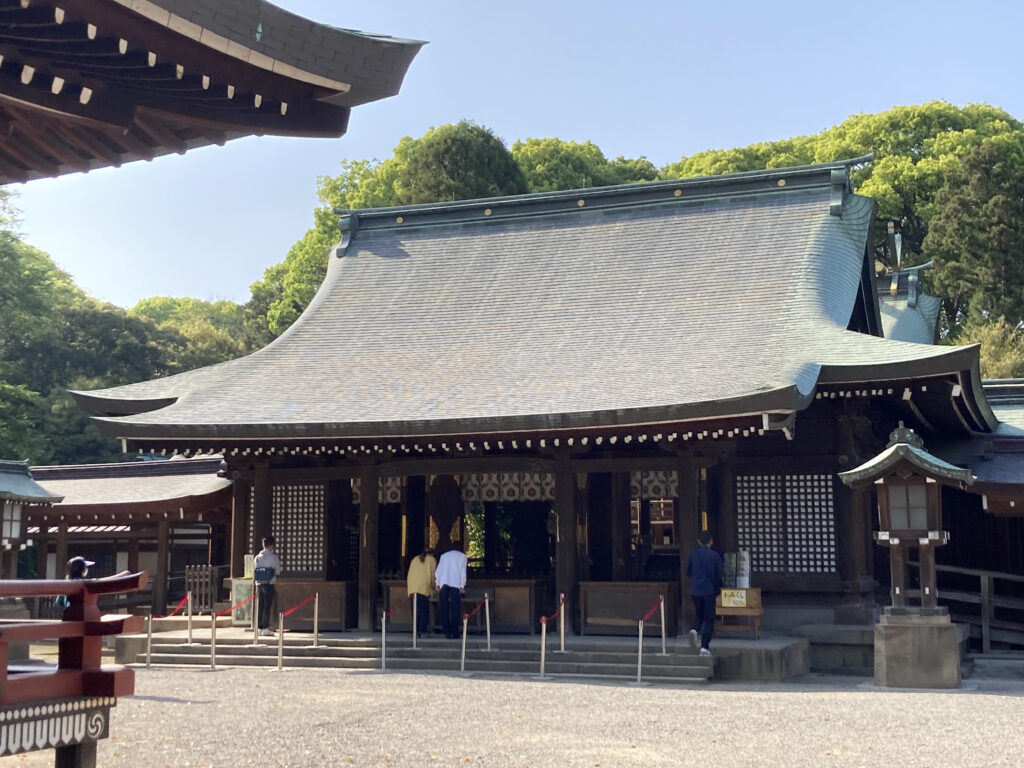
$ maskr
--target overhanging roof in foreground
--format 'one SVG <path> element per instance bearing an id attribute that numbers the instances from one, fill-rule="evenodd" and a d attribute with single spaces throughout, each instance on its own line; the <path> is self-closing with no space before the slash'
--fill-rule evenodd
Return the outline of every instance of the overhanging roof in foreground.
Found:
<path id="1" fill-rule="evenodd" d="M 126 163 L 251 135 L 339 137 L 345 133 L 352 106 L 397 94 L 408 67 L 423 43 L 340 29 L 308 20 L 261 0 L 0 0 L 0 183 L 17 182 Z"/>
<path id="2" fill-rule="evenodd" d="M 818 385 L 948 376 L 960 381 L 977 428 L 985 432 L 995 423 L 979 389 L 976 347 L 941 347 L 888 340 L 847 330 L 861 290 L 874 201 L 850 193 L 846 163 L 715 177 L 475 201 L 354 212 L 344 220 L 343 244 L 331 255 L 327 278 L 308 309 L 282 337 L 249 357 L 158 380 L 75 395 L 81 405 L 101 418 L 101 429 L 138 446 L 161 439 L 193 440 L 388 437 L 598 428 L 797 411 L 809 406 Z"/>
<path id="3" fill-rule="evenodd" d="M 230 481 L 220 476 L 221 460 L 207 458 L 106 464 L 32 467 L 32 472 L 41 487 L 64 498 L 54 508 L 29 515 L 31 522 L 62 519 L 88 520 L 100 523 L 115 521 L 142 520 L 148 517 L 168 517 L 181 520 L 210 519 L 216 511 L 229 509 L 231 500 Z"/>

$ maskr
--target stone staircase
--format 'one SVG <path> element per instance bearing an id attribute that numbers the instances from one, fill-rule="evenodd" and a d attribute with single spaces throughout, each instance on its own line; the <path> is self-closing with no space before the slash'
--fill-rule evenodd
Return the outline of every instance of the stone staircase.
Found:
<path id="1" fill-rule="evenodd" d="M 557 642 L 548 645 L 545 674 L 551 677 L 635 681 L 637 664 L 636 640 L 574 638 L 564 654 L 557 652 Z M 380 635 L 322 637 L 318 647 L 311 647 L 311 636 L 286 634 L 283 647 L 283 666 L 288 667 L 311 667 L 376 670 L 381 666 Z M 467 642 L 466 672 L 487 675 L 538 676 L 540 663 L 540 638 L 503 637 L 492 642 L 492 651 L 486 651 L 486 641 L 474 638 Z M 413 649 L 407 633 L 388 636 L 386 664 L 389 671 L 456 673 L 460 670 L 461 642 L 433 638 L 420 640 L 418 649 Z M 643 662 L 644 682 L 687 683 L 708 681 L 714 674 L 714 658 L 701 657 L 684 642 L 669 647 L 667 656 L 660 656 L 660 642 L 645 643 Z M 216 656 L 217 666 L 256 666 L 277 667 L 278 637 L 261 638 L 255 646 L 250 636 L 221 637 L 218 633 Z M 210 651 L 208 635 L 189 646 L 182 639 L 154 636 L 151 663 L 155 665 L 210 665 Z M 143 651 L 133 658 L 136 663 L 145 664 L 145 655 Z"/>

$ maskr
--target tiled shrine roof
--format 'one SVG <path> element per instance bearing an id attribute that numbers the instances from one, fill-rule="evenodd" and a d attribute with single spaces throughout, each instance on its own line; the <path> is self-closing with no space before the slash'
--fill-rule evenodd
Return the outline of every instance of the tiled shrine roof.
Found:
<path id="1" fill-rule="evenodd" d="M 327 277 L 308 309 L 284 335 L 251 356 L 171 377 L 75 395 L 82 406 L 100 418 L 101 429 L 139 446 L 151 439 L 257 439 L 469 434 L 650 424 L 748 414 L 786 414 L 808 407 L 818 386 L 950 375 L 960 380 L 983 432 L 996 423 L 980 392 L 976 347 L 936 346 L 890 340 L 848 330 L 857 302 L 875 294 L 874 284 L 861 285 L 874 202 L 849 191 L 848 163 L 837 163 L 713 177 L 472 201 L 352 212 L 342 218 L 343 242 L 330 256 Z"/>
<path id="2" fill-rule="evenodd" d="M 218 475 L 221 465 L 220 458 L 212 459 L 179 459 L 175 460 L 68 466 L 41 466 L 32 468 L 33 475 L 46 490 L 63 496 L 63 502 L 55 506 L 54 512 L 118 513 L 125 510 L 144 511 L 177 511 L 184 508 L 192 512 L 215 501 L 218 494 L 224 494 L 231 484 L 229 480 Z"/>

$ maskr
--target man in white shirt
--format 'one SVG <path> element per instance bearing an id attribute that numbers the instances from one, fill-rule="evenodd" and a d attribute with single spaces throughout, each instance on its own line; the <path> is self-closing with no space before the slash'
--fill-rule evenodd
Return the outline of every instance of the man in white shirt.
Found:
<path id="1" fill-rule="evenodd" d="M 467 568 L 467 556 L 460 551 L 458 544 L 454 544 L 440 557 L 435 573 L 435 582 L 439 592 L 439 609 L 442 627 L 446 638 L 454 639 L 460 636 L 461 608 L 461 596 L 465 591 Z"/>
<path id="2" fill-rule="evenodd" d="M 275 550 L 275 541 L 273 536 L 269 536 L 262 539 L 263 547 L 261 552 L 257 554 L 254 560 L 254 569 L 267 569 L 267 571 L 258 570 L 254 573 L 258 598 L 258 608 L 257 621 L 259 636 L 270 636 L 274 634 L 270 627 L 271 612 L 275 594 L 277 576 L 281 568 L 281 561 Z"/>

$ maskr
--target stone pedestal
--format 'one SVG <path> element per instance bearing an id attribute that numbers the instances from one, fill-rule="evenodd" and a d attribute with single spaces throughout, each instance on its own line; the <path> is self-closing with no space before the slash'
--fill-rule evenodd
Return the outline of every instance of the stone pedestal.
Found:
<path id="1" fill-rule="evenodd" d="M 912 613 L 907 610 L 887 608 L 874 628 L 874 679 L 877 686 L 913 688 L 958 688 L 961 682 L 959 640 L 959 632 L 944 609 L 920 609 L 922 613 Z"/>

